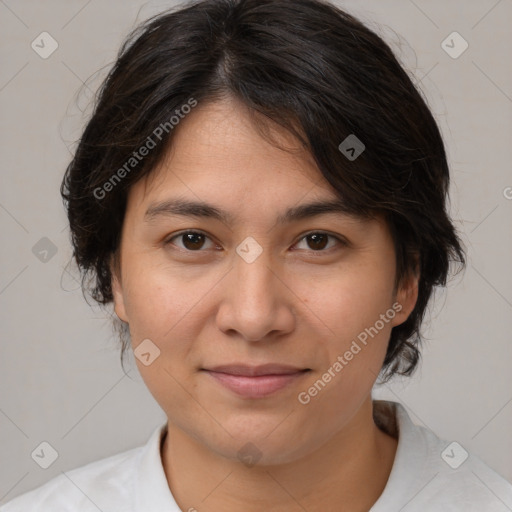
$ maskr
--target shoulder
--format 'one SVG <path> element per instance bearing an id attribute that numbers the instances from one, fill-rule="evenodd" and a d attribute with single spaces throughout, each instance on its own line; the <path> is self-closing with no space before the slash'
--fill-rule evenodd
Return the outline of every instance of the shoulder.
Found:
<path id="1" fill-rule="evenodd" d="M 74 512 L 78 511 L 83 512 L 103 510 L 113 510 L 112 505 L 115 504 L 115 510 L 121 512 L 128 509 L 126 504 L 130 504 L 133 487 L 131 483 L 138 459 L 141 455 L 143 447 L 138 447 L 118 454 L 95 461 L 75 469 L 63 472 L 59 475 L 41 486 L 17 497 L 0 507 L 0 512 Z"/>
<path id="2" fill-rule="evenodd" d="M 398 446 L 393 467 L 386 488 L 371 512 L 395 510 L 398 503 L 404 512 L 420 512 L 439 511 L 450 512 L 465 511 L 506 512 L 512 510 L 512 485 L 475 455 L 466 450 L 463 445 L 456 441 L 447 441 L 440 438 L 431 430 L 413 423 L 404 407 L 399 403 L 388 402 L 376 405 L 379 424 L 386 424 L 398 429 Z M 386 420 L 386 413 L 390 419 Z"/>
<path id="3" fill-rule="evenodd" d="M 431 451 L 424 468 L 422 482 L 423 486 L 416 499 L 418 510 L 474 511 L 501 512 L 512 510 L 512 484 L 492 469 L 473 453 L 467 451 L 462 445 L 455 441 L 451 442 L 441 440 L 430 432 L 431 439 Z"/>
<path id="4" fill-rule="evenodd" d="M 512 510 L 512 484 L 506 480 L 474 454 L 467 450 L 457 441 L 446 441 L 438 437 L 431 431 L 422 427 L 418 427 L 425 437 L 429 451 L 423 471 L 423 479 L 424 491 L 418 495 L 417 502 L 418 510 L 437 510 L 475 512 L 484 510 L 488 512 L 504 512 Z"/>

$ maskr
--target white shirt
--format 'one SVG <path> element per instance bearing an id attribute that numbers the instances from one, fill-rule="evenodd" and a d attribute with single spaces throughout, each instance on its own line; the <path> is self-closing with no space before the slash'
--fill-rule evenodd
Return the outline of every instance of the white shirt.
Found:
<path id="1" fill-rule="evenodd" d="M 374 417 L 377 424 L 399 440 L 393 467 L 384 491 L 369 512 L 450 512 L 454 511 L 503 512 L 512 512 L 512 485 L 473 455 L 469 454 L 459 445 L 441 440 L 430 430 L 413 424 L 403 406 L 395 402 L 374 400 Z M 146 445 L 103 459 L 64 473 L 35 489 L 15 498 L 0 508 L 0 512 L 107 512 L 181 512 L 171 493 L 162 465 L 160 447 L 166 428 L 166 423 L 154 430 Z"/>

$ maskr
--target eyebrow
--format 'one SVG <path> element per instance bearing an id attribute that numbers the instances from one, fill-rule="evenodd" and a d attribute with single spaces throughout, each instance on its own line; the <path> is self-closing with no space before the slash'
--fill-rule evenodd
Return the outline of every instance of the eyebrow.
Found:
<path id="1" fill-rule="evenodd" d="M 161 216 L 183 216 L 201 218 L 210 218 L 218 220 L 226 224 L 232 224 L 235 218 L 231 213 L 205 202 L 176 198 L 154 203 L 149 206 L 144 216 L 144 221 L 149 222 Z M 336 213 L 340 213 L 352 216 L 356 216 L 353 211 L 349 209 L 346 203 L 340 199 L 311 202 L 292 207 L 288 209 L 277 217 L 277 224 L 284 224 L 294 222 L 321 215 Z"/>

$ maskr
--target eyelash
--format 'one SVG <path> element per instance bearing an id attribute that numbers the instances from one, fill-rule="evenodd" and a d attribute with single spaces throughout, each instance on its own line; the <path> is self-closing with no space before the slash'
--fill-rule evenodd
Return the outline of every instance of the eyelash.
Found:
<path id="1" fill-rule="evenodd" d="M 337 241 L 341 247 L 346 247 L 350 244 L 345 240 L 333 235 L 327 232 L 321 231 L 312 231 L 305 234 L 298 240 L 297 244 L 302 241 L 309 236 L 316 234 L 325 235 Z M 194 234 L 203 235 L 207 238 L 211 240 L 211 238 L 205 233 L 201 231 L 193 230 L 186 230 L 173 235 L 165 240 L 164 243 L 165 246 L 170 245 L 176 245 L 171 242 L 175 239 L 186 234 Z M 314 250 L 312 249 L 308 252 L 317 253 L 328 253 L 332 250 L 337 248 L 333 247 L 328 249 Z M 183 252 L 194 253 L 206 252 L 201 249 L 195 251 L 184 248 L 176 247 Z"/>

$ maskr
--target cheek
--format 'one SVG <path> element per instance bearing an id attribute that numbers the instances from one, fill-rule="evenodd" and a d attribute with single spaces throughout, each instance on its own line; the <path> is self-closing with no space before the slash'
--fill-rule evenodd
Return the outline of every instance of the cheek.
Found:
<path id="1" fill-rule="evenodd" d="M 354 266 L 335 272 L 326 278 L 311 280 L 299 289 L 297 295 L 301 297 L 306 306 L 305 315 L 309 309 L 308 315 L 320 319 L 330 337 L 334 335 L 339 339 L 347 341 L 374 324 L 392 305 L 393 293 L 393 276 L 391 272 L 387 273 L 377 265 Z M 388 334 L 391 326 L 386 323 Z"/>
<path id="2" fill-rule="evenodd" d="M 130 322 L 129 326 L 136 363 L 140 374 L 150 392 L 165 411 L 178 410 L 184 418 L 192 410 L 189 393 L 194 385 L 191 376 L 190 368 L 186 365 L 200 329 L 200 322 L 198 316 L 200 312 L 200 298 L 205 296 L 205 291 L 189 285 L 184 280 L 146 264 L 144 272 L 132 272 L 127 283 L 128 292 L 125 301 Z M 159 355 L 147 365 L 137 357 L 139 343 L 147 339 L 155 344 Z"/>
<path id="3" fill-rule="evenodd" d="M 194 314 L 194 307 L 206 293 L 208 285 L 206 281 L 191 281 L 185 278 L 183 274 L 165 267 L 164 265 L 155 265 L 151 258 L 139 257 L 132 257 L 132 265 L 126 264 L 125 292 L 124 296 L 126 309 L 130 325 L 130 329 L 134 338 L 147 337 L 162 341 L 180 322 L 186 321 L 189 316 Z"/>
<path id="4" fill-rule="evenodd" d="M 190 352 L 197 351 L 197 341 L 201 336 L 201 331 L 211 315 L 211 310 L 207 310 L 209 294 L 219 280 L 218 276 L 205 275 L 192 279 L 189 273 L 179 272 L 162 265 L 153 265 L 140 257 L 132 267 L 126 266 L 125 295 L 125 305 L 128 317 L 133 351 L 144 340 L 149 339 L 158 347 L 159 355 L 151 365 L 145 366 L 137 358 L 136 362 L 140 372 L 150 389 L 157 391 L 161 387 L 168 389 L 176 387 L 172 375 L 182 383 L 190 377 L 189 368 L 197 364 L 197 357 Z"/>
<path id="5" fill-rule="evenodd" d="M 365 266 L 364 271 L 354 268 L 348 273 L 339 272 L 337 279 L 329 279 L 328 288 L 316 281 L 316 286 L 309 288 L 309 295 L 302 289 L 302 296 L 307 298 L 307 304 L 310 318 L 319 318 L 322 331 L 328 333 L 321 342 L 326 352 L 326 357 L 315 376 L 326 382 L 324 397 L 333 396 L 338 403 L 346 401 L 356 400 L 370 389 L 378 375 L 385 356 L 395 314 L 392 306 L 393 276 L 382 272 L 379 268 Z"/>

